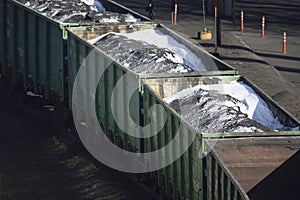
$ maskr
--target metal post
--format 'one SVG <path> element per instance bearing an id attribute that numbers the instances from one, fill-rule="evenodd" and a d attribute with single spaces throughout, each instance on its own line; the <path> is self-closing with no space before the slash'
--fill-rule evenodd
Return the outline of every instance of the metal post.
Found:
<path id="1" fill-rule="evenodd" d="M 214 7 L 215 19 L 215 54 L 217 51 L 217 46 L 218 48 L 217 39 L 217 14 L 218 8 L 216 7 Z"/>
<path id="2" fill-rule="evenodd" d="M 221 20 L 220 13 L 221 13 L 219 8 L 217 7 L 215 7 L 215 16 L 216 32 L 216 42 L 217 46 L 221 46 Z"/>
<path id="3" fill-rule="evenodd" d="M 287 52 L 287 43 L 286 45 L 287 40 L 286 36 L 286 32 L 284 32 L 283 35 L 283 51 L 282 51 L 285 55 Z"/>
<path id="4" fill-rule="evenodd" d="M 262 26 L 261 37 L 264 38 L 265 34 L 265 18 L 266 17 L 262 16 Z"/>
<path id="5" fill-rule="evenodd" d="M 173 20 L 173 24 L 176 25 L 177 21 L 177 2 L 175 5 L 174 16 Z"/>
<path id="6" fill-rule="evenodd" d="M 202 0 L 202 4 L 203 18 L 203 22 L 204 30 L 206 30 L 206 25 L 205 12 L 205 7 L 204 3 L 205 5 L 205 0 Z"/>
<path id="7" fill-rule="evenodd" d="M 244 15 L 243 11 L 241 11 L 240 16 L 240 31 L 243 32 L 244 32 Z"/>

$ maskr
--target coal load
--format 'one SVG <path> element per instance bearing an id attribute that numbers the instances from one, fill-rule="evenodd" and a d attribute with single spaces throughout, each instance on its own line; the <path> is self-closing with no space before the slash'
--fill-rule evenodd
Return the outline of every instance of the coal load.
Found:
<path id="1" fill-rule="evenodd" d="M 192 70 L 186 65 L 180 62 L 177 55 L 172 52 L 166 48 L 160 48 L 154 45 L 145 42 L 128 39 L 127 37 L 111 33 L 107 35 L 97 42 L 96 46 L 101 49 L 126 67 L 136 73 L 141 74 L 163 73 L 165 72 L 170 73 L 191 72 Z"/>
<path id="2" fill-rule="evenodd" d="M 176 98 L 171 101 L 169 105 L 176 111 L 199 132 L 204 133 L 214 133 L 237 132 L 271 132 L 275 130 L 267 127 L 260 124 L 255 121 L 248 118 L 247 114 L 243 113 L 240 109 L 238 105 L 243 103 L 237 99 L 225 94 L 221 94 L 215 91 L 209 91 L 200 89 L 195 91 L 192 95 L 187 95 L 180 98 Z"/>
<path id="3" fill-rule="evenodd" d="M 88 6 L 79 0 L 21 0 L 17 0 L 20 2 L 24 4 L 24 5 L 33 9 L 52 19 L 61 23 L 90 23 L 113 22 L 133 22 L 138 21 L 130 14 L 122 14 L 110 12 L 109 11 L 105 12 L 99 12 L 90 9 L 90 6 Z"/>

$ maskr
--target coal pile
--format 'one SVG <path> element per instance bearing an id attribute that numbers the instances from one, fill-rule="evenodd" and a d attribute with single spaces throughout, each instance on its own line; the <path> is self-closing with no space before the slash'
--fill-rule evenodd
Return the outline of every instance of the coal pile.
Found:
<path id="1" fill-rule="evenodd" d="M 90 9 L 90 6 L 88 6 L 79 0 L 18 0 L 18 1 L 31 8 L 41 13 L 46 16 L 51 18 L 61 23 L 90 23 L 113 22 L 135 22 L 138 20 L 130 14 L 122 14 L 110 12 L 109 11 L 100 13 Z"/>
<path id="2" fill-rule="evenodd" d="M 168 49 L 164 48 L 160 48 L 154 45 L 145 42 L 128 39 L 127 37 L 110 33 L 101 39 L 96 43 L 97 47 L 101 49 L 109 55 L 121 63 L 126 67 L 138 74 L 142 74 L 161 73 L 166 72 L 170 73 L 189 72 L 193 71 L 188 66 L 179 62 L 178 55 L 175 54 Z"/>
<path id="3" fill-rule="evenodd" d="M 224 94 L 220 94 L 215 91 L 210 91 L 199 89 L 192 94 L 173 99 L 169 105 L 175 110 L 199 132 L 206 133 L 214 133 L 237 132 L 266 132 L 275 131 L 272 129 L 264 126 L 260 124 L 255 121 L 248 118 L 247 114 L 244 114 L 240 109 L 238 105 L 243 103 L 242 102 L 228 95 Z"/>

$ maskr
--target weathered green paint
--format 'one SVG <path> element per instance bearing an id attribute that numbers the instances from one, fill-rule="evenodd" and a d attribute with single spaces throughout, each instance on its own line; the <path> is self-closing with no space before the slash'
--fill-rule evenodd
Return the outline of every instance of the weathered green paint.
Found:
<path id="1" fill-rule="evenodd" d="M 205 140 L 205 149 L 209 152 L 206 158 L 207 162 L 207 195 L 208 199 L 241 199 L 246 200 L 258 198 L 264 198 L 260 196 L 252 196 L 251 191 L 254 188 L 259 187 L 262 180 L 268 178 L 263 174 L 258 173 L 267 170 L 271 170 L 267 173 L 270 174 L 277 173 L 279 169 L 291 159 L 291 155 L 295 155 L 298 149 L 300 138 L 300 131 L 296 132 L 285 132 L 279 136 L 272 133 L 265 133 L 264 136 L 247 136 L 223 138 L 213 138 Z M 267 191 L 269 186 L 263 185 L 260 190 L 262 192 L 265 186 Z M 266 152 L 270 152 L 273 155 L 270 157 L 266 155 Z M 228 149 L 233 153 L 228 158 Z M 254 162 L 250 165 L 249 160 Z M 248 180 L 246 177 L 252 177 Z M 243 171 L 246 167 L 248 170 Z M 281 170 L 280 174 L 283 175 Z M 219 142 L 216 145 L 215 142 Z M 275 186 L 278 183 L 274 183 Z"/>
<path id="2" fill-rule="evenodd" d="M 14 0 L 6 0 L 0 2 L 0 8 L 1 12 L 0 19 L 1 26 L 0 30 L 1 41 L 0 60 L 0 64 L 4 75 L 8 77 L 12 82 L 12 84 L 19 82 L 23 83 L 24 88 L 30 86 L 34 88 L 35 92 L 40 93 L 41 85 L 44 89 L 44 96 L 49 99 L 54 99 L 59 103 L 64 102 L 66 88 L 64 87 L 65 77 L 67 72 L 64 68 L 66 62 L 65 59 L 67 57 L 66 42 L 63 40 L 67 38 L 66 27 L 75 26 L 79 26 L 79 24 L 61 24 L 33 10 Z"/>
<path id="3" fill-rule="evenodd" d="M 96 49 L 91 45 L 76 35 L 70 32 L 68 41 L 69 45 L 69 92 L 69 105 L 71 109 L 72 98 L 71 100 L 73 87 L 77 72 L 83 62 L 90 62 L 90 59 L 85 60 L 92 51 L 96 54 L 96 62 L 91 63 L 96 65 L 95 69 L 102 71 L 106 68 L 101 78 L 97 87 L 97 94 L 91 94 L 83 100 L 82 107 L 82 112 L 87 115 L 90 113 L 90 109 L 95 109 L 95 108 L 88 108 L 84 105 L 88 105 L 85 101 L 96 100 L 96 110 L 97 116 L 101 126 L 110 139 L 112 139 L 115 143 L 132 151 L 140 151 L 140 146 L 139 131 L 132 133 L 137 137 L 133 137 L 123 133 L 125 132 L 119 128 L 113 117 L 111 109 L 111 103 L 117 108 L 126 107 L 125 105 L 129 104 L 131 117 L 138 126 L 140 123 L 140 112 L 139 105 L 140 99 L 138 90 L 132 97 L 127 96 L 128 87 L 135 87 L 134 85 L 138 84 L 139 80 L 137 76 L 130 72 L 107 56 L 101 51 Z M 124 91 L 117 91 L 118 95 L 120 93 L 125 96 L 121 106 L 115 97 L 115 102 L 112 102 L 112 98 L 111 95 L 117 83 L 126 72 L 128 78 L 123 80 L 122 86 Z M 116 120 L 120 121 L 127 125 L 124 129 L 128 130 L 133 130 L 133 127 L 126 127 L 131 124 L 128 122 L 129 118 L 124 110 L 124 115 L 118 115 Z M 94 84 L 95 78 L 91 77 L 91 74 L 88 73 L 85 81 L 87 83 L 84 89 L 86 90 L 89 86 L 89 84 Z"/>
<path id="4" fill-rule="evenodd" d="M 184 120 L 163 100 L 159 96 L 148 84 L 143 85 L 144 91 L 144 104 L 145 116 L 149 116 L 149 111 L 154 102 L 164 107 L 167 114 L 167 121 L 161 132 L 165 139 L 165 144 L 168 144 L 176 133 L 178 128 L 176 124 L 180 124 L 182 131 L 196 134 L 196 137 L 194 141 L 187 151 L 176 161 L 164 169 L 160 170 L 160 176 L 165 176 L 166 186 L 165 191 L 168 196 L 172 192 L 173 199 L 177 199 L 178 195 L 175 190 L 179 189 L 181 197 L 194 200 L 211 199 L 225 199 L 225 197 L 231 197 L 228 199 L 244 199 L 240 190 L 231 180 L 227 175 L 222 165 L 218 165 L 215 161 L 208 156 L 207 158 L 198 158 L 206 153 L 204 142 L 206 138 L 226 138 L 249 137 L 276 136 L 287 136 L 300 135 L 299 131 L 292 132 L 250 133 L 225 133 L 221 134 L 215 133 L 204 133 L 206 134 L 199 133 Z M 204 185 L 206 181 L 205 171 L 209 169 L 207 184 L 213 185 L 207 192 L 207 197 Z M 238 77 L 222 77 L 223 81 L 228 82 L 239 79 Z M 166 152 L 171 157 L 176 150 L 175 146 L 178 148 L 181 144 L 176 144 L 172 150 L 171 152 Z M 145 120 L 145 124 L 149 123 L 149 120 Z M 162 180 L 160 185 L 162 187 Z"/>
<path id="5" fill-rule="evenodd" d="M 144 124 L 144 121 L 141 121 L 141 98 L 140 96 L 143 90 L 141 82 L 142 79 L 161 77 L 163 76 L 167 77 L 172 76 L 176 77 L 185 75 L 190 77 L 190 74 L 156 74 L 142 75 L 136 74 L 130 71 L 125 67 L 107 56 L 105 53 L 100 50 L 95 50 L 95 47 L 81 37 L 88 37 L 90 33 L 93 36 L 97 36 L 97 34 L 103 34 L 107 30 L 122 30 L 128 26 L 125 24 L 113 25 L 109 25 L 101 25 L 98 27 L 73 27 L 68 29 L 69 65 L 69 106 L 71 109 L 73 83 L 76 77 L 76 74 L 81 64 L 88 54 L 93 50 L 97 52 L 99 59 L 105 60 L 103 64 L 108 64 L 110 65 L 105 71 L 103 76 L 100 80 L 98 87 L 98 93 L 96 97 L 97 101 L 97 112 L 100 123 L 103 127 L 104 130 L 109 136 L 111 132 L 114 137 L 110 138 L 117 142 L 121 139 L 131 151 L 150 151 L 158 148 L 157 138 L 160 136 L 155 136 L 148 140 L 139 139 L 141 134 L 139 129 L 135 133 L 131 133 L 136 137 L 129 136 L 119 129 L 112 115 L 111 108 L 111 95 L 117 82 L 125 74 L 130 75 L 125 79 L 123 81 L 123 91 L 117 91 L 124 96 L 123 108 L 125 108 L 127 104 L 129 104 L 130 116 L 127 115 L 125 111 L 124 117 L 118 116 L 119 119 L 127 125 L 126 131 L 135 130 L 135 127 L 130 127 L 132 124 L 126 121 L 131 117 L 137 126 Z M 156 24 L 138 23 L 137 25 L 138 29 L 152 28 Z M 176 165 L 178 166 L 169 170 L 169 176 L 173 178 L 173 171 L 181 172 L 180 164 Z M 138 88 L 131 97 L 127 93 L 128 89 L 133 87 Z M 218 72 L 206 72 L 196 75 L 201 76 L 205 76 L 209 74 L 217 74 Z M 178 183 L 173 187 L 181 188 L 182 182 L 180 178 L 178 178 Z M 219 74 L 235 74 L 236 71 L 219 72 Z M 169 124 L 169 129 L 174 129 L 178 121 L 175 119 L 175 124 Z M 122 107 L 120 103 L 112 102 L 116 108 Z M 155 103 L 155 98 L 151 103 L 151 98 L 149 95 L 149 104 Z M 145 123 L 149 123 L 149 119 L 145 115 Z M 145 142 L 145 148 L 140 145 L 141 142 Z M 91 78 L 87 77 L 87 80 L 92 80 Z M 171 142 L 171 137 L 167 140 Z M 87 108 L 82 107 L 83 111 Z M 152 131 L 155 127 L 151 127 Z M 133 145 L 133 149 L 129 147 Z"/>
<path id="6" fill-rule="evenodd" d="M 4 37 L 5 31 L 4 33 L 5 28 L 4 23 L 4 19 L 6 19 L 4 5 L 4 1 L 1 1 L 0 4 L 0 38 L 2 42 L 0 44 L 0 71 L 1 75 L 3 72 L 3 56 L 4 52 L 3 50 L 5 45 L 4 42 Z"/>

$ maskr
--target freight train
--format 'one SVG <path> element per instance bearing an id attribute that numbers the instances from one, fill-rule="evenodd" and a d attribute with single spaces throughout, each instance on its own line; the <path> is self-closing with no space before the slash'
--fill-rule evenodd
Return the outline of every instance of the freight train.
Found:
<path id="1" fill-rule="evenodd" d="M 138 172 L 134 177 L 152 188 L 164 199 L 250 199 L 247 188 L 243 187 L 225 161 L 224 155 L 220 156 L 220 150 L 213 148 L 219 138 L 230 144 L 243 139 L 252 141 L 244 143 L 246 147 L 256 143 L 270 146 L 267 140 L 282 141 L 293 147 L 299 145 L 299 122 L 291 116 L 251 82 L 238 74 L 234 68 L 207 53 L 192 43 L 163 25 L 157 24 L 138 14 L 111 1 L 103 1 L 103 5 L 115 12 L 132 14 L 140 22 L 121 22 L 105 23 L 95 22 L 61 23 L 15 0 L 5 0 L 0 2 L 1 48 L 0 64 L 2 94 L 7 92 L 12 96 L 33 96 L 43 100 L 45 107 L 51 105 L 52 111 L 56 113 L 54 120 L 61 122 L 68 118 L 65 111 L 72 113 L 77 131 L 86 133 L 92 127 L 100 127 L 109 141 L 119 148 L 126 150 L 124 154 L 131 162 L 130 167 L 138 166 L 131 171 L 120 163 L 112 164 L 114 168 L 127 172 Z M 206 71 L 197 70 L 195 65 L 187 72 L 173 71 L 169 68 L 165 71 L 150 72 L 136 71 L 137 62 L 133 65 L 115 55 L 116 50 L 109 52 L 110 44 L 123 42 L 119 38 L 106 33 L 134 33 L 147 30 L 159 31 L 159 35 L 164 35 L 172 38 L 189 49 L 189 53 L 201 58 Z M 222 85 L 222 90 L 230 84 L 237 84 L 246 88 L 250 87 L 252 92 L 249 96 L 254 97 L 266 107 L 277 122 L 269 127 L 268 123 L 247 119 L 251 115 L 255 116 L 255 110 L 246 114 L 240 111 L 244 108 L 232 109 L 230 105 L 215 107 L 209 106 L 213 99 L 221 100 L 228 103 L 236 102 L 250 106 L 250 101 L 236 97 L 231 98 L 226 92 L 219 94 L 214 86 Z M 137 60 L 143 58 L 148 63 L 156 56 L 153 66 L 164 63 L 179 69 L 191 66 L 191 60 L 185 57 L 179 65 L 174 61 L 172 52 L 163 47 L 157 48 L 150 45 L 143 54 L 133 47 L 128 52 Z M 96 143 L 90 144 L 89 136 L 79 133 L 83 143 L 92 154 Z M 158 152 L 166 146 L 165 150 L 151 157 L 143 156 L 150 152 Z M 136 156 L 131 161 L 128 152 L 132 152 Z M 233 125 L 226 122 L 236 117 Z M 127 43 L 131 45 L 136 41 L 126 39 Z M 222 121 L 221 115 L 232 117 Z M 111 155 L 107 150 L 99 153 Z M 141 42 L 134 45 L 139 47 L 145 43 Z M 244 160 L 234 160 L 242 165 Z M 281 155 L 279 150 L 274 156 Z M 262 153 L 258 153 L 258 157 L 263 157 Z M 226 148 L 233 151 L 227 144 Z M 215 106 L 219 102 L 213 102 Z M 178 135 L 186 139 L 178 138 Z"/>

